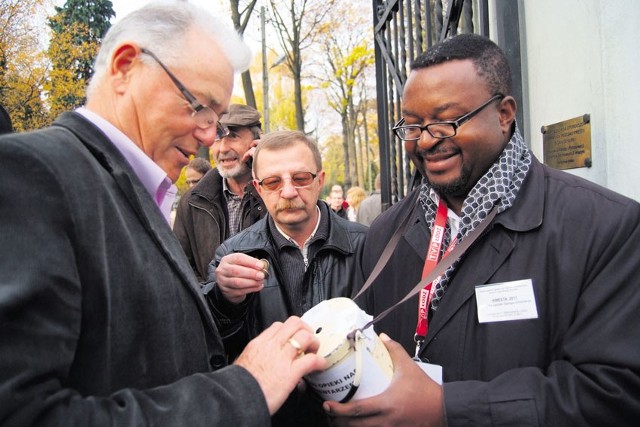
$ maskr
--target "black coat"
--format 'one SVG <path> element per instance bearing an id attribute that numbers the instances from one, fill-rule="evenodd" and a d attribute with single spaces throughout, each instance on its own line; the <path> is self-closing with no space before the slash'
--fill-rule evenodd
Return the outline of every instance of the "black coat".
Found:
<path id="1" fill-rule="evenodd" d="M 225 347 L 231 359 L 241 352 L 247 342 L 276 321 L 283 321 L 294 314 L 282 279 L 283 272 L 280 266 L 278 252 L 269 230 L 268 216 L 224 242 L 218 249 L 214 260 L 210 265 L 209 284 L 204 288 L 214 316 L 223 336 Z M 361 267 L 362 250 L 367 228 L 357 223 L 347 221 L 334 214 L 326 203 L 320 202 L 321 215 L 328 219 L 329 227 L 328 238 L 309 261 L 303 282 L 299 285 L 305 287 L 302 308 L 303 313 L 327 298 L 348 297 L 362 284 Z M 237 252 L 244 253 L 254 257 L 268 259 L 270 266 L 270 275 L 265 281 L 263 290 L 248 297 L 242 304 L 232 305 L 225 300 L 216 285 L 215 271 L 223 256 Z M 281 427 L 314 426 L 327 426 L 330 422 L 321 407 L 319 398 L 310 393 L 301 393 L 294 391 L 280 410 L 273 416 L 273 426 Z"/>
<path id="2" fill-rule="evenodd" d="M 272 241 L 267 222 L 269 217 L 265 217 L 255 224 L 224 242 L 218 249 L 209 269 L 209 283 L 205 289 L 214 316 L 223 336 L 227 350 L 232 353 L 240 351 L 246 343 L 276 321 L 283 321 L 293 314 L 285 289 L 281 282 L 282 273 L 278 259 L 278 252 Z M 362 285 L 361 266 L 362 250 L 367 228 L 357 223 L 347 221 L 333 214 L 325 202 L 318 202 L 323 214 L 329 217 L 329 238 L 310 261 L 305 276 L 305 291 L 303 313 L 322 301 L 330 298 L 351 296 L 353 290 Z M 246 302 L 235 307 L 231 306 L 222 296 L 216 285 L 215 270 L 223 256 L 236 252 L 244 253 L 257 258 L 264 258 L 269 261 L 273 273 L 265 281 L 263 290 L 247 298 Z"/>
<path id="3" fill-rule="evenodd" d="M 445 410 L 449 426 L 529 425 L 534 426 L 637 425 L 640 415 L 640 204 L 578 177 L 546 167 L 534 158 L 530 171 L 511 208 L 499 215 L 463 258 L 429 324 L 429 332 L 420 357 L 443 366 Z M 389 263 L 360 302 L 370 314 L 376 315 L 405 296 L 419 281 L 430 236 L 422 209 L 416 208 L 417 191 L 377 217 L 371 226 L 363 256 L 365 274 L 369 274 L 401 219 L 411 210 L 412 218 Z M 538 312 L 538 319 L 479 323 L 475 286 L 508 282 L 531 278 Z M 406 350 L 413 356 L 418 299 L 416 295 L 384 318 L 375 328 L 402 343 Z"/>

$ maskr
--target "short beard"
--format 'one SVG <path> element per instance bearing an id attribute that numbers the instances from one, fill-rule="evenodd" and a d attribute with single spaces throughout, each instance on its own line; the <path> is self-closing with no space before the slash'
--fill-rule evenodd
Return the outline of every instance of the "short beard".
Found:
<path id="1" fill-rule="evenodd" d="M 230 178 L 235 180 L 248 177 L 251 178 L 251 170 L 246 163 L 240 163 L 235 168 L 229 169 L 218 168 L 219 173 L 223 178 L 228 179 Z"/>
<path id="2" fill-rule="evenodd" d="M 442 196 L 450 196 L 458 198 L 466 198 L 473 185 L 470 186 L 470 171 L 463 167 L 460 176 L 455 180 L 442 184 L 431 183 L 427 176 L 426 179 L 430 187 L 437 193 Z"/>

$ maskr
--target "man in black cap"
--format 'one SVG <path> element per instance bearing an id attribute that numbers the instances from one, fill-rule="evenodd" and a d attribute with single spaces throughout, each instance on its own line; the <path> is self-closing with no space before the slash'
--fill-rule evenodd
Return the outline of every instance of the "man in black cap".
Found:
<path id="1" fill-rule="evenodd" d="M 215 161 L 216 167 L 207 173 L 198 184 L 186 193 L 181 199 L 177 210 L 174 231 L 194 271 L 201 282 L 207 278 L 207 268 L 221 242 L 252 224 L 265 215 L 266 210 L 253 185 L 246 185 L 252 181 L 251 169 L 252 155 L 261 134 L 260 112 L 248 105 L 231 104 L 228 113 L 222 116 L 219 121 L 228 131 L 226 135 L 216 140 L 211 147 L 211 155 Z"/>

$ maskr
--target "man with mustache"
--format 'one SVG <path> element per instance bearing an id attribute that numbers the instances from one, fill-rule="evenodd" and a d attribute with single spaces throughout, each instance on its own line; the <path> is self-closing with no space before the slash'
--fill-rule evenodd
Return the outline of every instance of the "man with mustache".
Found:
<path id="1" fill-rule="evenodd" d="M 209 172 L 188 192 L 181 199 L 177 210 L 174 231 L 197 276 L 201 282 L 207 277 L 207 267 L 213 258 L 219 244 L 255 222 L 266 214 L 266 210 L 256 191 L 250 183 L 252 154 L 261 136 L 261 114 L 254 108 L 247 105 L 231 104 L 228 113 L 221 116 L 220 123 L 227 131 L 216 139 L 209 150 L 217 167 Z"/>
<path id="2" fill-rule="evenodd" d="M 365 226 L 338 217 L 324 201 L 317 201 L 325 180 L 319 149 L 315 142 L 303 133 L 296 131 L 281 131 L 267 134 L 254 152 L 253 185 L 266 205 L 269 215 L 221 244 L 210 267 L 209 283 L 204 289 L 231 358 L 239 353 L 250 339 L 256 336 L 274 322 L 282 320 L 293 314 L 301 315 L 324 299 L 350 296 L 353 289 L 361 284 L 360 261 L 366 230 Z M 320 407 L 299 393 L 294 393 L 284 408 L 274 418 L 273 425 L 324 425 L 327 420 Z"/>

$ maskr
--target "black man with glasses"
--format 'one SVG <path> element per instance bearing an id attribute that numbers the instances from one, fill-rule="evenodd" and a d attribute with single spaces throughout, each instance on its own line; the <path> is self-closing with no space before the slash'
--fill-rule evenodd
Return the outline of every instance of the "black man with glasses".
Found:
<path id="1" fill-rule="evenodd" d="M 269 215 L 221 244 L 210 267 L 209 283 L 205 291 L 231 357 L 243 349 L 247 342 L 274 322 L 282 321 L 291 315 L 300 315 L 323 300 L 338 297 L 348 297 L 361 281 L 359 264 L 366 231 L 366 226 L 338 217 L 324 201 L 318 200 L 325 178 L 319 150 L 315 142 L 303 133 L 296 131 L 278 131 L 266 135 L 255 150 L 253 167 L 254 185 L 266 205 Z M 273 420 L 273 426 L 293 425 L 300 426 L 327 425 L 327 419 L 320 406 L 320 402 L 300 393 L 294 393 Z"/>
<path id="2" fill-rule="evenodd" d="M 178 205 L 173 229 L 196 275 L 201 283 L 206 280 L 208 267 L 220 243 L 251 225 L 266 215 L 266 209 L 255 188 L 251 184 L 252 178 L 251 169 L 252 155 L 261 136 L 261 115 L 256 109 L 248 105 L 238 104 L 231 104 L 225 114 L 220 117 L 219 122 L 225 130 L 224 134 L 216 138 L 210 149 L 210 155 L 215 163 L 215 168 L 204 176 L 200 182 L 182 196 Z"/>
<path id="3" fill-rule="evenodd" d="M 326 367 L 324 359 L 313 353 L 320 346 L 311 329 L 295 316 L 269 327 L 229 366 L 219 333 L 196 278 L 168 222 L 172 184 L 200 146 L 210 146 L 227 131 L 217 123 L 228 108 L 235 76 L 249 67 L 252 55 L 228 19 L 214 16 L 186 1 L 152 2 L 118 20 L 107 32 L 97 55 L 85 107 L 61 115 L 50 127 L 32 132 L 0 135 L 0 424 L 4 426 L 193 426 L 266 425 L 306 373 Z"/>
<path id="4" fill-rule="evenodd" d="M 395 375 L 389 388 L 378 396 L 352 403 L 325 402 L 325 409 L 334 417 L 337 425 L 428 425 L 432 426 L 553 425 L 637 425 L 640 415 L 640 204 L 588 181 L 541 164 L 526 145 L 515 122 L 516 103 L 512 95 L 508 62 L 500 48 L 487 38 L 465 33 L 435 45 L 414 60 L 404 88 L 400 121 L 392 128 L 423 178 L 422 185 L 375 219 L 370 228 L 363 255 L 364 274 L 367 278 L 403 219 L 408 219 L 391 256 L 369 289 L 357 301 L 371 316 L 379 314 L 415 289 L 419 292 L 376 324 L 376 331 L 383 333 L 395 367 Z M 441 367 L 441 378 L 427 376 L 411 357 Z M 441 259 L 454 262 L 429 284 L 427 277 Z M 455 248 L 464 247 L 471 244 L 460 258 Z"/>

